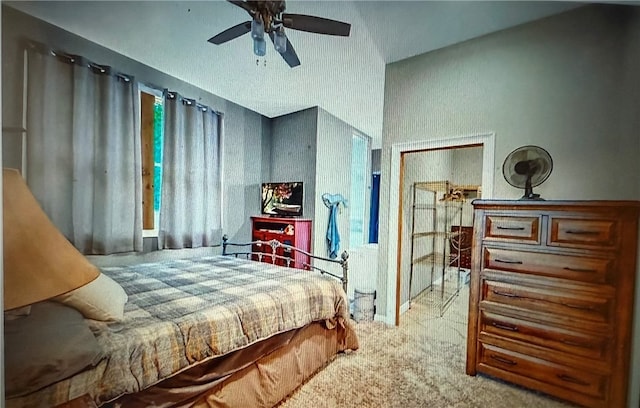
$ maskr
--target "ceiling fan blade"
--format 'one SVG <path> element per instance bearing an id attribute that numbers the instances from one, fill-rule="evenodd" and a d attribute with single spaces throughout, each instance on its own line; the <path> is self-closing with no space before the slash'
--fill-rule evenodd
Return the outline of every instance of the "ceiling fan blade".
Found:
<path id="1" fill-rule="evenodd" d="M 303 31 L 322 34 L 340 36 L 349 36 L 351 26 L 350 24 L 334 20 L 313 16 L 297 14 L 292 14 L 282 13 L 282 19 L 283 25 L 288 28 Z"/>
<path id="2" fill-rule="evenodd" d="M 218 45 L 226 42 L 236 38 L 251 31 L 251 21 L 247 21 L 239 24 L 221 32 L 208 40 L 208 42 Z"/>
<path id="3" fill-rule="evenodd" d="M 287 37 L 286 49 L 285 52 L 281 53 L 280 54 L 287 64 L 292 68 L 300 65 L 300 61 L 291 43 Z M 269 35 L 273 43 L 274 41 L 274 33 L 270 31 Z"/>

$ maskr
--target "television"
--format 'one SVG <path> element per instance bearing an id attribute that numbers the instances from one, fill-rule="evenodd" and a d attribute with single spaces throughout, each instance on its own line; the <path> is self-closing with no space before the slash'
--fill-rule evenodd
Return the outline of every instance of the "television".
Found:
<path id="1" fill-rule="evenodd" d="M 261 201 L 261 213 L 264 215 L 273 216 L 296 217 L 302 216 L 303 212 L 303 182 L 268 182 L 262 184 Z"/>

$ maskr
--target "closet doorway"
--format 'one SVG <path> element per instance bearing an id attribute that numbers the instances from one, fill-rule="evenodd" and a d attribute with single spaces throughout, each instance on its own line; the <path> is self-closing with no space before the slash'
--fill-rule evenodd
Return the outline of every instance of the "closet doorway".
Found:
<path id="1" fill-rule="evenodd" d="M 457 185 L 480 186 L 482 198 L 491 198 L 493 193 L 494 155 L 494 133 L 480 135 L 398 144 L 392 145 L 389 215 L 397 219 L 396 223 L 391 222 L 389 226 L 387 301 L 387 322 L 399 324 L 402 313 L 408 309 L 411 297 L 423 290 L 428 283 L 423 272 L 412 276 L 411 265 L 413 209 L 413 188 L 415 182 L 450 182 Z M 471 206 L 467 205 L 462 216 L 456 223 L 469 226 L 472 222 Z M 444 191 L 438 199 L 444 198 Z M 394 321 L 389 321 L 392 316 Z"/>
<path id="2" fill-rule="evenodd" d="M 459 294 L 466 281 L 469 269 L 471 233 L 473 218 L 472 200 L 481 196 L 482 145 L 407 152 L 402 155 L 402 191 L 401 220 L 402 230 L 400 244 L 401 259 L 400 264 L 400 315 L 409 309 L 416 298 L 429 305 L 435 316 L 442 317 L 450 304 Z"/>

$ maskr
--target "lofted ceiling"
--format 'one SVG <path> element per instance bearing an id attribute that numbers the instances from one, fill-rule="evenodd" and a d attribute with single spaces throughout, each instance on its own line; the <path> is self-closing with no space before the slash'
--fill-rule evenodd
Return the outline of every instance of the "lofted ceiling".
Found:
<path id="1" fill-rule="evenodd" d="M 252 40 L 248 34 L 221 45 L 209 44 L 206 39 L 232 26 L 248 20 L 248 13 L 228 2 L 216 0 L 188 2 L 158 1 L 4 1 L 7 5 L 48 22 L 268 117 L 275 117 L 317 105 L 373 138 L 373 147 L 381 147 L 384 94 L 385 65 L 397 61 L 574 8 L 583 4 L 578 2 L 509 1 L 287 1 L 286 13 L 313 15 L 347 22 L 352 25 L 350 37 L 336 37 L 309 33 L 288 29 L 286 33 L 301 60 L 300 66 L 291 69 L 268 43 L 266 56 L 258 59 L 252 52 Z"/>

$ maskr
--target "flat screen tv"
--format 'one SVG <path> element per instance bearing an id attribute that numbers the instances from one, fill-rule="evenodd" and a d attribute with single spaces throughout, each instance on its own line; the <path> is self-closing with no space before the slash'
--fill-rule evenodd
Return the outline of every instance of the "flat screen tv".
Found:
<path id="1" fill-rule="evenodd" d="M 297 217 L 302 216 L 303 212 L 303 182 L 269 182 L 262 184 L 262 190 L 261 211 L 263 215 Z"/>

